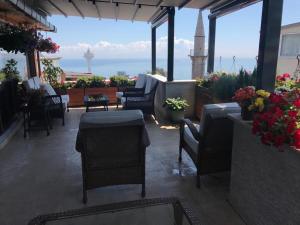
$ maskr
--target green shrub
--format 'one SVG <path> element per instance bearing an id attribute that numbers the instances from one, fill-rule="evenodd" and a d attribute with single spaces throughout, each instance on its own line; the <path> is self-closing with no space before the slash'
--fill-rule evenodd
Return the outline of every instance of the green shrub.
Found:
<path id="1" fill-rule="evenodd" d="M 88 85 L 88 79 L 86 78 L 79 78 L 74 86 L 74 88 L 86 88 Z"/>
<path id="2" fill-rule="evenodd" d="M 165 101 L 164 106 L 168 108 L 169 110 L 174 111 L 184 111 L 186 107 L 190 106 L 188 105 L 186 100 L 180 97 L 176 97 L 178 98 L 167 98 Z"/>
<path id="3" fill-rule="evenodd" d="M 224 76 L 220 76 L 218 80 L 212 85 L 212 90 L 214 94 L 214 96 L 221 100 L 231 100 L 231 99 L 234 95 L 234 94 L 237 89 L 237 76 L 235 75 L 222 75 Z"/>
<path id="4" fill-rule="evenodd" d="M 105 79 L 105 77 L 101 76 L 93 76 L 93 77 L 88 79 L 87 85 L 89 88 L 104 87 L 106 86 Z"/>
<path id="5" fill-rule="evenodd" d="M 4 73 L 2 72 L 0 72 L 0 82 L 6 79 L 6 77 Z"/>
<path id="6" fill-rule="evenodd" d="M 134 85 L 134 81 L 128 80 L 130 79 L 126 76 L 120 75 L 116 75 L 111 77 L 110 78 L 110 86 L 113 87 L 126 87 Z"/>

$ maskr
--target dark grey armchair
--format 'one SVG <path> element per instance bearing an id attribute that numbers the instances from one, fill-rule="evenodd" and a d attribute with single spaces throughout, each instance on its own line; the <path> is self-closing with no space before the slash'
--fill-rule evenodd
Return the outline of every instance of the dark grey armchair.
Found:
<path id="1" fill-rule="evenodd" d="M 80 122 L 79 132 L 77 137 L 76 148 L 81 154 L 83 183 L 83 202 L 87 203 L 87 190 L 105 186 L 125 184 L 142 184 L 142 197 L 145 197 L 145 153 L 146 147 L 150 144 L 145 126 L 142 112 L 138 110 L 133 110 L 129 111 L 101 112 L 89 112 L 82 115 Z"/>
<path id="2" fill-rule="evenodd" d="M 194 125 L 189 119 L 184 119 L 181 124 L 180 129 L 179 158 L 180 163 L 182 160 L 182 148 L 186 151 L 193 161 L 197 169 L 197 187 L 200 187 L 200 175 L 221 172 L 230 170 L 231 166 L 231 156 L 233 132 L 233 123 L 227 116 L 228 113 L 240 113 L 240 106 L 236 103 L 223 103 L 221 104 L 210 104 L 203 107 L 202 115 L 200 125 Z"/>
<path id="3" fill-rule="evenodd" d="M 137 109 L 141 110 L 144 114 L 155 114 L 154 106 L 154 102 L 156 91 L 158 84 L 158 80 L 148 75 L 146 77 L 146 84 L 144 93 L 141 93 L 125 92 L 121 100 L 124 109 L 129 110 Z"/>

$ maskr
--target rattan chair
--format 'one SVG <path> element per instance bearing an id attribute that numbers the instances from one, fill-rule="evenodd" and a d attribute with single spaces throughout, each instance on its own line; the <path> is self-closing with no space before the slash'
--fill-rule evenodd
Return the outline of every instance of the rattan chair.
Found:
<path id="1" fill-rule="evenodd" d="M 197 169 L 197 187 L 200 187 L 200 175 L 221 172 L 230 170 L 231 166 L 231 156 L 233 132 L 233 123 L 227 116 L 228 113 L 240 113 L 240 106 L 236 103 L 224 103 L 220 104 L 216 104 L 204 105 L 200 125 L 195 125 L 188 119 L 184 119 L 181 124 L 180 129 L 179 158 L 180 163 L 182 160 L 182 150 L 184 149 L 192 159 Z"/>

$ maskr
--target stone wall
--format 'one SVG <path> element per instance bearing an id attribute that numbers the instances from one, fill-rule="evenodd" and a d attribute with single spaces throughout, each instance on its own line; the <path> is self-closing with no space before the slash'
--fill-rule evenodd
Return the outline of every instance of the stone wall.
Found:
<path id="1" fill-rule="evenodd" d="M 185 114 L 186 117 L 194 117 L 195 115 L 195 95 L 196 81 L 194 80 L 177 80 L 170 82 L 166 81 L 166 78 L 159 75 L 152 75 L 153 77 L 159 81 L 155 98 L 155 106 L 156 116 L 160 119 L 165 120 L 163 119 L 168 119 L 168 114 L 167 110 L 163 105 L 164 102 L 166 98 L 181 97 L 187 100 L 189 107 L 187 107 Z"/>

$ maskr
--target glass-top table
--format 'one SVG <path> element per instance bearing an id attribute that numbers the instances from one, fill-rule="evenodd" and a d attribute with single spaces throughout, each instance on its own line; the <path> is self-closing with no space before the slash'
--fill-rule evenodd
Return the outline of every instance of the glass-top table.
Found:
<path id="1" fill-rule="evenodd" d="M 116 203 L 105 205 L 90 207 L 63 212 L 44 215 L 39 216 L 31 220 L 28 225 L 200 225 L 199 221 L 187 207 L 185 203 L 176 198 L 158 198 L 154 199 L 149 199 L 134 201 Z"/>

